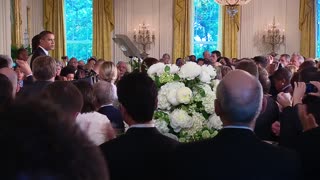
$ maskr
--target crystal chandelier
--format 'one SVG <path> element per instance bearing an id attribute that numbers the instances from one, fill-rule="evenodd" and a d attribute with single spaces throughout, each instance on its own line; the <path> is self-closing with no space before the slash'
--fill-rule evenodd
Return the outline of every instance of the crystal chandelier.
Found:
<path id="1" fill-rule="evenodd" d="M 280 45 L 284 43 L 285 39 L 285 31 L 284 29 L 280 29 L 280 24 L 275 22 L 275 16 L 273 19 L 273 23 L 268 25 L 262 38 L 264 43 L 270 45 L 272 49 L 272 52 L 269 54 L 274 54 L 276 57 L 277 53 L 275 52 L 277 48 L 279 48 Z"/>
<path id="2" fill-rule="evenodd" d="M 142 46 L 143 53 L 141 54 L 143 58 L 147 57 L 149 54 L 148 55 L 146 51 L 147 51 L 148 47 L 149 46 L 155 42 L 155 35 L 153 30 L 152 33 L 149 27 L 149 24 L 148 24 L 142 23 L 144 24 L 139 24 L 139 26 L 138 33 L 136 29 L 134 29 L 134 34 L 133 38 L 135 43 Z"/>
<path id="3" fill-rule="evenodd" d="M 230 16 L 232 19 L 238 12 L 238 11 L 236 7 L 239 6 L 244 5 L 250 2 L 252 0 L 215 0 L 215 2 L 223 6 L 226 6 L 227 8 L 227 12 Z"/>

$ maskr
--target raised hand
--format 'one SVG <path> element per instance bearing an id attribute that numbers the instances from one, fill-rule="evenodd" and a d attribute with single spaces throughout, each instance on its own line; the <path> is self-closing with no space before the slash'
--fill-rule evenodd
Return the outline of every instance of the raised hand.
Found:
<path id="1" fill-rule="evenodd" d="M 298 104 L 302 103 L 302 99 L 304 96 L 306 89 L 306 84 L 303 82 L 294 82 L 295 87 L 293 93 L 293 105 L 294 107 L 297 103 Z"/>

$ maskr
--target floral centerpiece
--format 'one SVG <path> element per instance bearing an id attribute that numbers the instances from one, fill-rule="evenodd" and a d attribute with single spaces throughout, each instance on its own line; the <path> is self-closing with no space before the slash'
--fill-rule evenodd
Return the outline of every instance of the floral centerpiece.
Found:
<path id="1" fill-rule="evenodd" d="M 159 89 L 158 96 L 158 107 L 154 116 L 155 125 L 159 130 L 162 133 L 181 142 L 190 142 L 213 137 L 217 134 L 222 125 L 222 123 L 214 111 L 215 90 L 219 81 L 213 79 L 216 77 L 216 70 L 210 65 L 200 66 L 193 62 L 188 62 L 180 68 L 175 65 L 166 65 L 162 63 L 158 63 L 153 65 L 148 69 L 148 73 L 154 80 Z"/>

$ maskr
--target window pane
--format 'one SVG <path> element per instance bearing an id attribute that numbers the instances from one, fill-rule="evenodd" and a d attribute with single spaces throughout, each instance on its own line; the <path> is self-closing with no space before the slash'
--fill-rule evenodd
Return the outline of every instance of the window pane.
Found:
<path id="1" fill-rule="evenodd" d="M 92 56 L 92 49 L 93 27 L 93 13 L 92 0 L 65 0 L 65 8 L 66 30 L 67 50 L 67 54 L 69 57 L 75 57 L 80 60 L 86 60 Z"/>
<path id="2" fill-rule="evenodd" d="M 320 55 L 320 0 L 317 0 L 317 7 L 316 5 L 317 9 L 317 28 L 316 26 L 317 31 L 316 36 L 317 34 L 316 45 L 316 57 L 318 57 L 319 59 Z"/>
<path id="3" fill-rule="evenodd" d="M 194 0 L 194 39 L 193 37 L 194 45 L 194 54 L 198 57 L 196 58 L 202 57 L 202 53 L 206 50 L 212 51 L 217 49 L 218 43 L 219 20 L 219 15 L 220 7 L 215 1 L 211 0 Z"/>

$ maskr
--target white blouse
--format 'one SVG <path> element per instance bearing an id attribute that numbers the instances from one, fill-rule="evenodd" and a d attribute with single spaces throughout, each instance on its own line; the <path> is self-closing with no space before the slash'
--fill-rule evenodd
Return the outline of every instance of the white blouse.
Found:
<path id="1" fill-rule="evenodd" d="M 115 138 L 115 133 L 112 127 L 109 119 L 104 115 L 94 111 L 95 112 L 83 113 L 79 114 L 76 119 L 76 122 L 79 126 L 82 131 L 86 133 L 88 137 L 94 144 L 98 145 L 98 146 L 111 139 Z"/>

